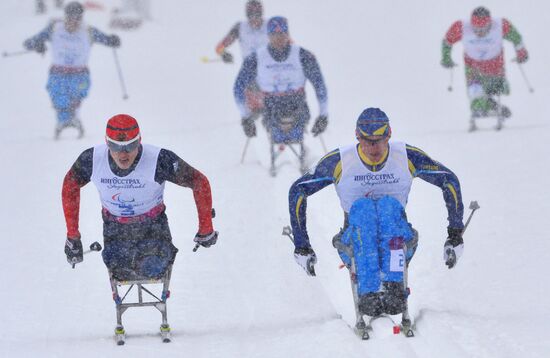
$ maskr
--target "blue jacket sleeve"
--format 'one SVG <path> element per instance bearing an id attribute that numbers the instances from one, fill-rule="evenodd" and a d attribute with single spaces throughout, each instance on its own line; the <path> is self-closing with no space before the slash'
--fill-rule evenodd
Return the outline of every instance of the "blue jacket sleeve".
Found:
<path id="1" fill-rule="evenodd" d="M 257 76 L 257 60 L 256 53 L 253 53 L 247 57 L 246 57 L 235 81 L 233 92 L 236 103 L 240 111 L 242 117 L 246 117 L 250 115 L 250 111 L 246 106 L 246 102 L 245 91 L 248 86 L 251 82 L 255 81 Z"/>
<path id="2" fill-rule="evenodd" d="M 110 45 L 110 36 L 93 27 L 89 28 L 90 37 L 93 43 L 97 42 L 108 46 Z"/>
<path id="3" fill-rule="evenodd" d="M 302 48 L 300 50 L 300 58 L 304 72 L 305 77 L 311 82 L 315 90 L 317 99 L 319 103 L 319 115 L 328 115 L 328 98 L 327 91 L 323 77 L 321 72 L 320 67 L 314 55 L 310 52 Z"/>
<path id="4" fill-rule="evenodd" d="M 47 27 L 40 32 L 34 36 L 26 40 L 23 45 L 27 50 L 33 50 L 36 46 L 39 43 L 43 43 L 50 40 L 52 32 L 53 32 L 53 27 L 55 22 L 52 21 Z"/>
<path id="5" fill-rule="evenodd" d="M 309 241 L 306 224 L 307 197 L 313 194 L 329 185 L 338 181 L 341 174 L 341 167 L 339 150 L 334 150 L 325 155 L 319 162 L 312 173 L 307 173 L 293 183 L 289 191 L 289 210 L 292 228 L 294 236 L 294 244 L 296 248 L 306 248 L 311 246 Z"/>
<path id="6" fill-rule="evenodd" d="M 413 177 L 419 177 L 427 182 L 437 186 L 442 190 L 448 214 L 449 227 L 461 229 L 464 227 L 463 222 L 463 213 L 464 211 L 459 180 L 453 172 L 440 163 L 432 159 L 423 151 L 413 146 L 408 145 L 406 146 L 410 169 Z"/>

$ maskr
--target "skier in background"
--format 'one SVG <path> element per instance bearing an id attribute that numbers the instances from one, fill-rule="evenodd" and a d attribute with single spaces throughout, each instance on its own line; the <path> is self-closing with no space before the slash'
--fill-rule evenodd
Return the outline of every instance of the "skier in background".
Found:
<path id="1" fill-rule="evenodd" d="M 44 0 L 37 0 L 35 1 L 36 7 L 36 13 L 38 14 L 42 14 L 46 12 L 47 10 L 47 8 Z M 63 0 L 55 0 L 55 6 L 58 8 L 62 8 L 63 6 Z"/>
<path id="2" fill-rule="evenodd" d="M 243 130 L 246 136 L 251 137 L 256 136 L 255 116 L 246 104 L 245 89 L 252 83 L 257 83 L 260 89 L 264 94 L 264 120 L 267 128 L 284 117 L 292 116 L 297 119 L 294 125 L 304 128 L 309 120 L 310 114 L 306 99 L 305 88 L 306 80 L 310 81 L 314 87 L 319 105 L 319 115 L 316 119 L 311 131 L 315 137 L 326 129 L 328 122 L 328 100 L 326 86 L 318 63 L 314 55 L 309 51 L 292 43 L 289 33 L 287 18 L 276 16 L 269 20 L 267 26 L 269 37 L 269 44 L 259 49 L 246 58 L 240 70 L 234 86 L 234 97 L 241 114 Z"/>
<path id="3" fill-rule="evenodd" d="M 107 143 L 88 149 L 81 153 L 64 178 L 62 192 L 62 201 L 67 229 L 67 237 L 65 245 L 65 253 L 70 264 L 82 263 L 83 255 L 79 223 L 80 188 L 92 181 L 98 189 L 102 206 L 104 244 L 103 259 L 106 265 L 116 278 L 123 280 L 139 276 L 157 279 L 174 259 L 177 251 L 173 245 L 166 214 L 163 196 L 166 181 L 192 189 L 198 213 L 199 229 L 193 241 L 204 247 L 209 247 L 217 242 L 218 233 L 212 227 L 212 199 L 209 181 L 202 173 L 192 167 L 171 151 L 140 143 L 141 135 L 138 123 L 132 116 L 120 114 L 108 119 L 105 139 Z"/>
<path id="4" fill-rule="evenodd" d="M 307 197 L 334 183 L 344 214 L 344 227 L 334 238 L 334 243 L 339 241 L 347 245 L 353 245 L 356 262 L 359 308 L 362 314 L 373 316 L 402 313 L 406 307 L 407 295 L 403 282 L 404 262 L 410 262 L 417 247 L 418 234 L 407 221 L 405 210 L 413 178 L 418 177 L 438 187 L 442 190 L 448 213 L 448 236 L 444 246 L 444 260 L 449 269 L 455 266 L 463 251 L 463 207 L 459 182 L 454 173 L 419 149 L 404 143 L 390 141 L 391 131 L 388 116 L 378 108 L 367 108 L 358 116 L 355 134 L 358 142 L 329 152 L 319 162 L 316 167 L 293 183 L 289 191 L 289 207 L 295 247 L 294 256 L 297 263 L 310 275 L 314 274 L 314 265 L 317 260 L 309 240 L 306 223 Z M 342 252 L 338 252 L 346 265 L 350 269 L 350 258 Z M 403 252 L 404 245 L 408 251 Z"/>
<path id="5" fill-rule="evenodd" d="M 57 123 L 54 138 L 58 139 L 62 129 L 69 127 L 75 127 L 79 132 L 79 139 L 83 136 L 84 130 L 77 112 L 83 99 L 87 97 L 90 85 L 90 75 L 87 65 L 92 44 L 98 42 L 110 47 L 116 48 L 120 46 L 120 38 L 116 35 L 107 35 L 95 28 L 86 25 L 83 21 L 84 8 L 79 2 L 70 2 L 65 8 L 65 20 L 54 20 L 42 31 L 24 42 L 23 46 L 27 49 L 44 55 L 47 49 L 45 42 L 50 40 L 52 49 L 52 65 L 49 72 L 47 89 L 57 114 Z"/>
<path id="6" fill-rule="evenodd" d="M 523 43 L 521 35 L 508 19 L 502 18 L 492 18 L 488 9 L 484 7 L 477 7 L 472 13 L 470 20 L 460 20 L 453 23 L 447 32 L 442 43 L 442 55 L 441 66 L 451 69 L 456 65 L 453 61 L 451 55 L 453 45 L 462 40 L 464 47 L 464 55 L 467 89 L 470 102 L 471 113 L 470 132 L 476 129 L 475 119 L 488 116 L 496 116 L 503 119 L 509 118 L 512 114 L 508 107 L 500 104 L 500 96 L 509 94 L 510 90 L 505 75 L 503 39 L 507 40 L 513 43 L 516 53 L 516 60 L 520 65 L 528 60 L 528 53 Z M 498 130 L 502 126 L 499 120 Z"/>
<path id="7" fill-rule="evenodd" d="M 216 53 L 221 56 L 224 63 L 233 63 L 234 59 L 233 55 L 226 49 L 238 39 L 240 45 L 242 58 L 244 59 L 254 52 L 268 43 L 267 25 L 263 18 L 263 8 L 262 3 L 258 0 L 248 0 L 245 6 L 247 21 L 242 21 L 235 24 L 228 33 L 216 47 Z M 245 96 L 246 106 L 256 119 L 261 115 L 264 107 L 264 98 L 263 94 L 259 89 L 256 82 L 250 82 L 245 90 Z"/>
<path id="8" fill-rule="evenodd" d="M 111 16 L 110 25 L 111 28 L 117 28 L 126 30 L 135 29 L 141 26 L 144 20 L 150 20 L 152 19 L 150 7 L 151 7 L 150 0 L 122 0 L 120 6 L 113 8 Z"/>

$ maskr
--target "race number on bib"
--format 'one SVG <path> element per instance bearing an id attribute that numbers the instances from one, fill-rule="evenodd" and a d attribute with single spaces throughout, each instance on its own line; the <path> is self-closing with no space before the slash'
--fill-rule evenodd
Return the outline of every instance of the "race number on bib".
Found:
<path id="1" fill-rule="evenodd" d="M 403 272 L 404 270 L 404 264 L 405 258 L 403 249 L 399 249 L 397 250 L 390 250 L 390 271 L 393 272 Z"/>

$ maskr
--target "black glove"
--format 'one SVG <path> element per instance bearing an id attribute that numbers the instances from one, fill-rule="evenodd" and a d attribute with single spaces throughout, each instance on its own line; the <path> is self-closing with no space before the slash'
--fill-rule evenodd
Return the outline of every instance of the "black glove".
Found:
<path id="1" fill-rule="evenodd" d="M 65 249 L 64 249 L 67 259 L 68 263 L 73 265 L 79 263 L 83 261 L 83 249 L 82 244 L 80 238 L 72 239 L 67 238 L 65 244 Z"/>
<path id="2" fill-rule="evenodd" d="M 120 47 L 121 44 L 120 37 L 116 35 L 112 35 L 107 37 L 107 46 L 116 48 Z"/>
<path id="3" fill-rule="evenodd" d="M 321 115 L 316 118 L 316 119 L 311 130 L 312 133 L 314 137 L 324 132 L 328 124 L 328 117 L 326 116 Z"/>
<path id="4" fill-rule="evenodd" d="M 225 63 L 233 63 L 233 55 L 231 53 L 224 51 L 221 54 L 222 61 Z"/>
<path id="5" fill-rule="evenodd" d="M 450 57 L 444 57 L 441 61 L 441 66 L 445 68 L 450 69 L 456 66 L 456 65 Z"/>
<path id="6" fill-rule="evenodd" d="M 246 118 L 242 118 L 242 122 L 241 123 L 243 127 L 244 132 L 247 137 L 252 137 L 256 136 L 256 126 L 253 118 L 251 117 L 244 117 Z"/>
<path id="7" fill-rule="evenodd" d="M 31 51 L 35 51 L 40 54 L 44 54 L 47 50 L 44 42 L 42 41 L 33 41 L 29 39 L 25 41 L 23 45 L 26 49 Z"/>
<path id="8" fill-rule="evenodd" d="M 200 245 L 206 248 L 207 248 L 215 244 L 216 244 L 218 237 L 218 233 L 217 231 L 213 231 L 212 233 L 202 235 L 197 233 L 195 236 L 194 241 L 195 242 Z"/>
<path id="9" fill-rule="evenodd" d="M 445 243 L 444 248 L 444 257 L 445 263 L 449 269 L 453 268 L 462 254 L 464 249 L 464 242 L 462 237 L 462 233 L 463 229 L 453 228 L 448 228 L 448 237 Z"/>
<path id="10" fill-rule="evenodd" d="M 314 266 L 317 261 L 316 254 L 310 246 L 306 248 L 295 248 L 294 253 L 295 260 L 306 272 L 310 276 L 316 276 Z"/>

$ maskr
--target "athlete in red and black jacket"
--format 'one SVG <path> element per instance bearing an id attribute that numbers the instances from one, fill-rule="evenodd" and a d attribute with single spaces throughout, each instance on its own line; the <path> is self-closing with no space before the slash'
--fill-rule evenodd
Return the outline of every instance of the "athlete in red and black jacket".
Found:
<path id="1" fill-rule="evenodd" d="M 167 221 L 163 199 L 164 185 L 166 181 L 192 189 L 199 218 L 199 228 L 194 240 L 201 246 L 208 247 L 216 243 L 217 233 L 212 226 L 212 199 L 209 181 L 202 173 L 188 164 L 172 152 L 141 143 L 141 137 L 137 121 L 131 116 L 121 114 L 113 117 L 107 122 L 106 144 L 90 148 L 81 153 L 66 175 L 63 183 L 62 196 L 63 206 L 67 227 L 67 238 L 65 252 L 70 263 L 82 262 L 82 245 L 80 241 L 79 220 L 80 188 L 92 181 L 98 189 L 103 208 L 102 213 L 104 224 L 104 238 L 106 246 L 112 241 L 119 239 L 127 240 L 160 239 L 171 242 L 171 237 Z"/>

